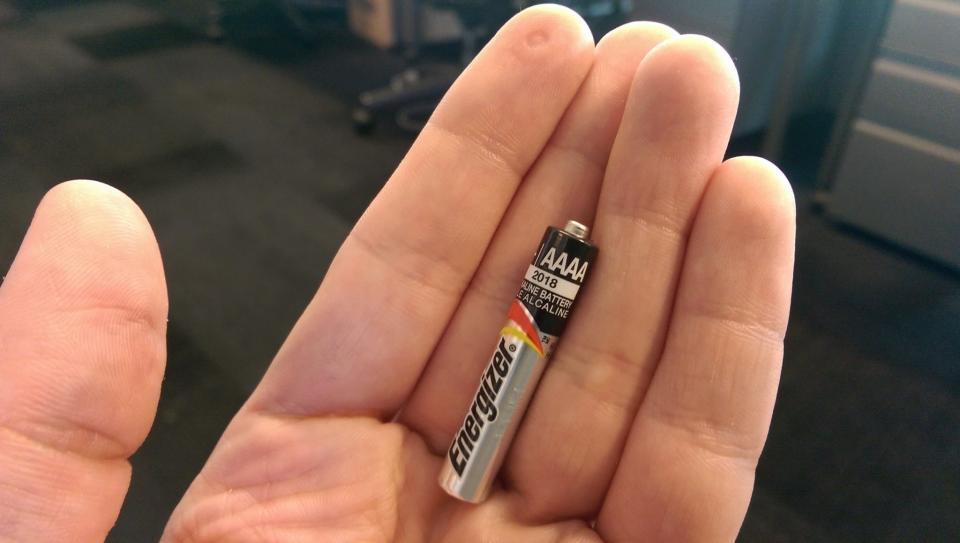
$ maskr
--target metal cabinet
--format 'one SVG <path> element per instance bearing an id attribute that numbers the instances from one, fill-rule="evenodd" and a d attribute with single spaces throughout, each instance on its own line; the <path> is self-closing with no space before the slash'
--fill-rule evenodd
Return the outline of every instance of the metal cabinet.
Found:
<path id="1" fill-rule="evenodd" d="M 960 267 L 960 2 L 953 0 L 898 0 L 893 9 L 854 119 L 847 133 L 845 148 L 834 171 L 828 209 L 832 217 L 859 227 L 955 267 Z"/>

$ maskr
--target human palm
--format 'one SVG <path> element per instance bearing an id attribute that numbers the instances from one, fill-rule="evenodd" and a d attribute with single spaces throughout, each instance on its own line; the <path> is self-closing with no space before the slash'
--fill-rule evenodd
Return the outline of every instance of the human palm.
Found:
<path id="1" fill-rule="evenodd" d="M 610 33 L 595 47 L 583 21 L 566 9 L 542 6 L 520 13 L 499 32 L 450 90 L 407 156 L 344 243 L 318 291 L 257 388 L 230 425 L 171 518 L 162 541 L 448 541 L 733 541 L 749 502 L 756 462 L 764 443 L 777 387 L 791 286 L 795 211 L 789 186 L 774 165 L 753 157 L 722 161 L 736 109 L 739 87 L 732 61 L 715 43 L 652 23 L 632 23 Z M 80 181 L 61 184 L 45 197 L 0 292 L 0 541 L 101 541 L 115 520 L 130 478 L 128 458 L 143 441 L 153 418 L 163 373 L 167 299 L 160 256 L 147 221 L 127 197 L 101 184 Z M 478 506 L 447 498 L 436 482 L 446 447 L 464 414 L 522 272 L 545 226 L 569 219 L 591 224 L 600 255 L 562 342 L 550 362 L 489 499 Z"/>

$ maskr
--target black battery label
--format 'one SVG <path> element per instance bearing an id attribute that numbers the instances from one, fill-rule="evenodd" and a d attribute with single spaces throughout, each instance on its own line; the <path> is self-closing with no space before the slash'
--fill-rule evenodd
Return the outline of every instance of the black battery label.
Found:
<path id="1" fill-rule="evenodd" d="M 532 263 L 529 267 L 516 298 L 524 305 L 541 333 L 553 336 L 560 336 L 570 315 L 574 301 L 596 255 L 596 248 L 588 242 L 574 237 L 560 229 L 550 228 L 546 232 Z"/>

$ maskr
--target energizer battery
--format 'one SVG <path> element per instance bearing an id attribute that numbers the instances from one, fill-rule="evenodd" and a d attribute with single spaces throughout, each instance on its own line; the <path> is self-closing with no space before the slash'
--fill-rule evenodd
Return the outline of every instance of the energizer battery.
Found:
<path id="1" fill-rule="evenodd" d="M 500 467 L 546 364 L 569 318 L 577 295 L 597 254 L 597 248 L 588 241 L 588 227 L 570 220 L 563 230 L 550 226 L 546 231 L 518 292 L 510 307 L 495 350 L 481 377 L 479 386 L 462 425 L 455 434 L 439 478 L 441 487 L 453 497 L 475 503 L 484 500 Z"/>

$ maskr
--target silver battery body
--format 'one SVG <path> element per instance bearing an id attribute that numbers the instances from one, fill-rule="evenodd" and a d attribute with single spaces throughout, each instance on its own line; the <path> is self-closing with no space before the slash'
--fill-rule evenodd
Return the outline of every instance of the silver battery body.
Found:
<path id="1" fill-rule="evenodd" d="M 499 392 L 488 408 L 482 401 L 471 403 L 470 428 L 462 427 L 449 450 L 440 478 L 440 484 L 448 493 L 462 500 L 477 503 L 484 500 L 501 465 L 546 365 L 546 357 L 542 356 L 530 346 L 517 338 L 501 335 L 501 344 L 494 356 L 498 361 L 492 360 L 485 371 L 476 397 L 490 397 L 492 392 Z M 503 367 L 506 373 L 501 377 L 497 371 Z M 494 420 L 490 420 L 492 413 L 496 413 Z"/>
<path id="2" fill-rule="evenodd" d="M 463 501 L 478 503 L 485 499 L 501 466 L 571 310 L 590 263 L 596 255 L 596 248 L 586 240 L 587 227 L 571 221 L 564 230 L 549 228 L 525 276 L 519 293 L 509 308 L 507 322 L 501 330 L 497 345 L 481 376 L 479 385 L 462 424 L 454 436 L 439 477 L 439 483 L 448 494 Z"/>

